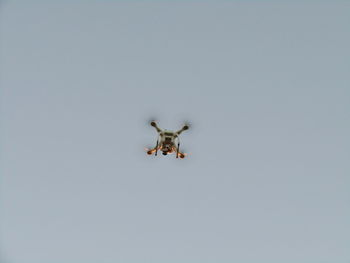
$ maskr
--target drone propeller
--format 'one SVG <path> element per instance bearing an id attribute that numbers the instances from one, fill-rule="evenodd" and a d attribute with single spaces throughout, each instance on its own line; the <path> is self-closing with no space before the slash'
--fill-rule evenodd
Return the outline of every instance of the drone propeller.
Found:
<path id="1" fill-rule="evenodd" d="M 152 147 L 145 147 L 144 149 L 148 155 L 151 155 L 152 153 Z"/>
<path id="2" fill-rule="evenodd" d="M 179 157 L 182 159 L 183 159 L 189 154 L 185 153 L 179 153 Z"/>
<path id="3" fill-rule="evenodd" d="M 189 127 L 189 128 L 192 127 L 192 123 L 188 121 L 185 121 L 184 124 L 185 125 Z"/>
<path id="4" fill-rule="evenodd" d="M 148 119 L 146 124 L 148 125 L 151 125 L 152 122 L 157 122 L 157 118 L 153 117 L 149 118 Z"/>
<path id="5" fill-rule="evenodd" d="M 185 121 L 180 124 L 183 126 L 180 126 L 184 128 L 184 130 L 192 129 L 193 126 L 191 122 L 187 121 Z"/>

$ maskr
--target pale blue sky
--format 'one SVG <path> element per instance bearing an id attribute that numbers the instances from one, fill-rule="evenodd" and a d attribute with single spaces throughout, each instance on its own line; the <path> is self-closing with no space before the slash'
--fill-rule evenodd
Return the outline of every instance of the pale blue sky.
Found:
<path id="1" fill-rule="evenodd" d="M 1 263 L 117 263 L 209 262 L 270 263 L 350 263 L 350 183 L 349 176 L 350 138 L 350 73 L 350 4 L 346 1 L 188 1 L 114 1 L 32 2 L 3 1 L 0 12 L 0 42 L 1 98 L 0 233 Z M 193 130 L 182 135 L 183 146 L 190 153 L 187 160 L 177 160 L 169 156 L 148 157 L 142 147 L 155 144 L 156 132 L 144 123 L 152 116 L 158 116 L 160 127 L 177 129 L 183 120 L 192 120 Z"/>

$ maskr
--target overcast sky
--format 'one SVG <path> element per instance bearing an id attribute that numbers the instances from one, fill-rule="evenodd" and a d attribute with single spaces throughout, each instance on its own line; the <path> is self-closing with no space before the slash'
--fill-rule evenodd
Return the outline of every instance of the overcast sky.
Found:
<path id="1" fill-rule="evenodd" d="M 6 1 L 0 5 L 0 110 L 1 141 L 0 190 L 0 235 L 1 263 L 179 263 L 233 263 L 346 263 L 350 262 L 350 138 L 350 3 L 345 1 L 58 1 Z M 146 123 L 152 117 L 157 117 L 160 127 L 178 130 L 184 121 L 192 121 L 192 129 L 182 135 L 182 145 L 189 154 L 187 159 L 181 160 L 171 156 L 146 156 L 144 147 L 155 145 L 156 131 Z"/>

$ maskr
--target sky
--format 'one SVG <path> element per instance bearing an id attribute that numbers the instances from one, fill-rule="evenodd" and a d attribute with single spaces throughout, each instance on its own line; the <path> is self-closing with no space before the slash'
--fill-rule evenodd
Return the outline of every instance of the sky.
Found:
<path id="1" fill-rule="evenodd" d="M 264 263 L 350 263 L 350 165 L 350 87 L 350 3 L 345 1 L 44 1 L 3 1 L 0 6 L 0 263 L 137 263 L 217 262 Z M 191 129 L 181 135 L 182 145 L 188 156 L 183 161 L 172 156 L 147 156 L 143 148 L 155 145 L 157 134 L 146 122 L 151 118 L 157 118 L 160 128 L 179 129 L 186 120 L 192 123 Z"/>

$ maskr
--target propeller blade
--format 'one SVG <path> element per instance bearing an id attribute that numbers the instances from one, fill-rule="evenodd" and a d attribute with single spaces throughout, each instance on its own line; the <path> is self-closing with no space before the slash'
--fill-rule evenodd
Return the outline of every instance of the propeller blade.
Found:
<path id="1" fill-rule="evenodd" d="M 150 122 L 154 122 L 158 123 L 157 120 L 157 118 L 153 117 L 149 118 L 148 117 L 147 124 L 148 126 L 152 123 Z"/>

